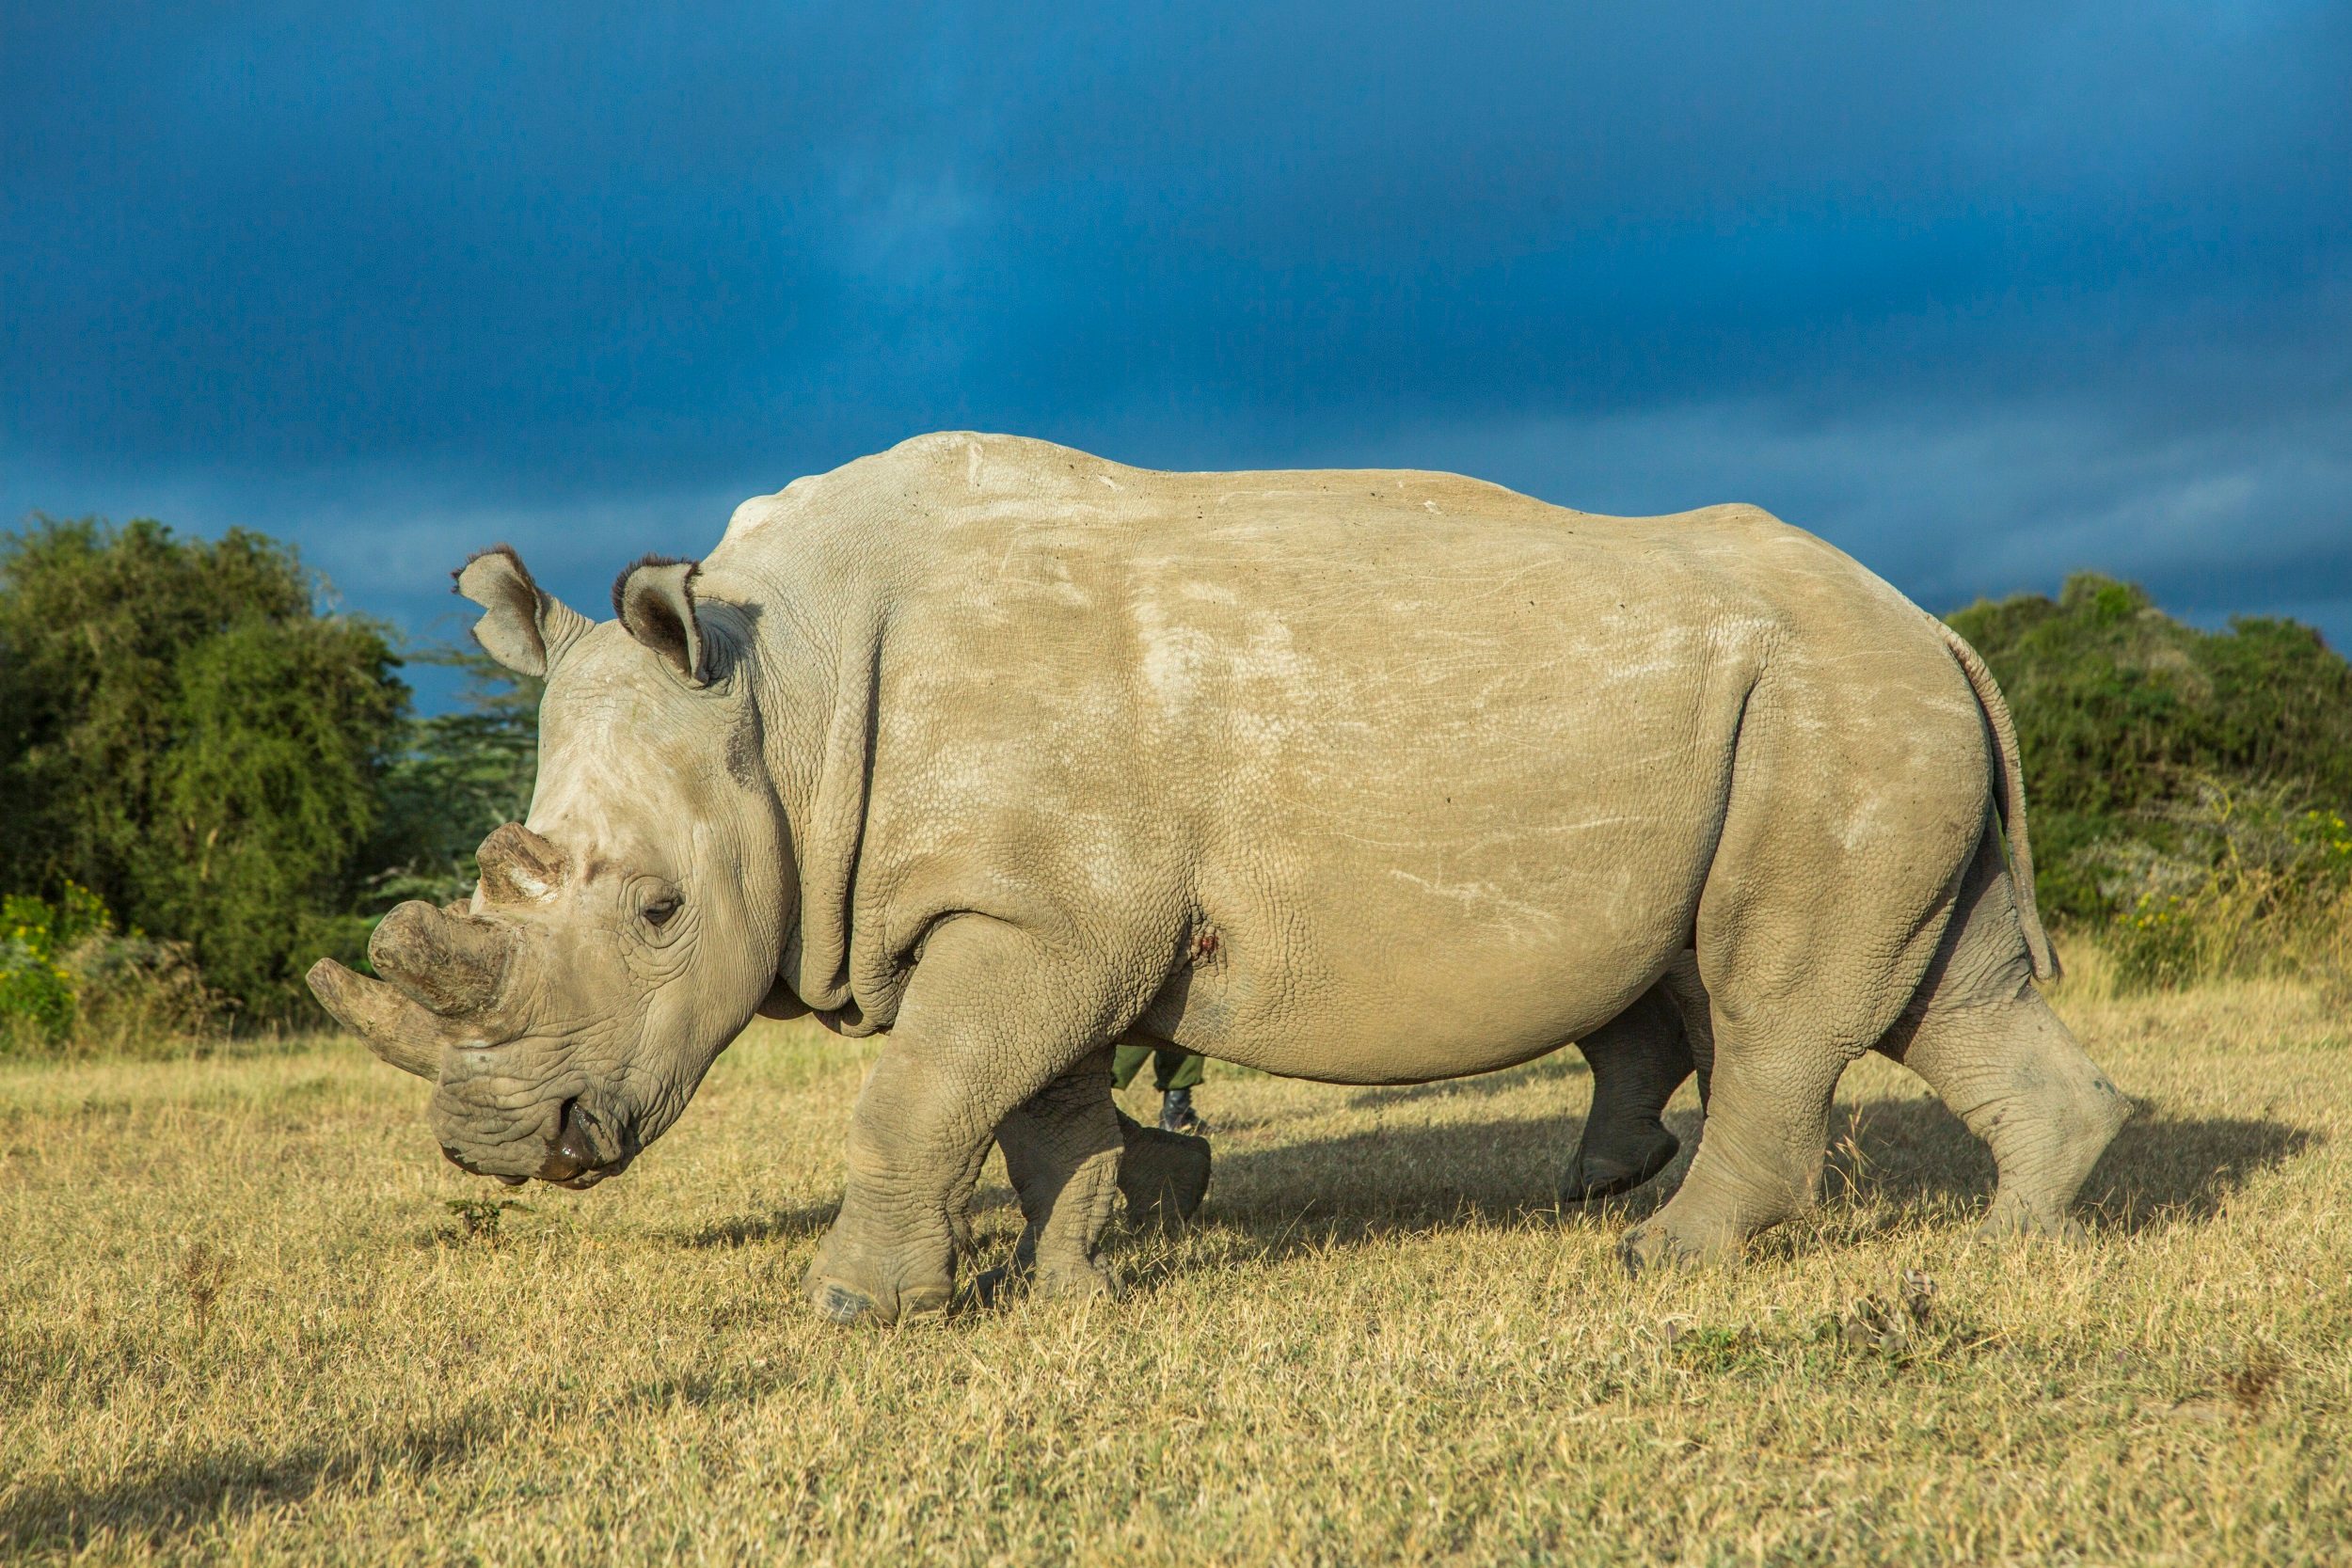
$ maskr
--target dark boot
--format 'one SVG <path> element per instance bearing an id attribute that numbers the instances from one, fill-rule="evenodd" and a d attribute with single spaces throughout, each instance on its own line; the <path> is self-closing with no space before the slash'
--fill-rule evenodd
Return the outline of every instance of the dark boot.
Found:
<path id="1" fill-rule="evenodd" d="M 1210 1129 L 1192 1108 L 1190 1088 L 1180 1088 L 1164 1091 L 1159 1124 L 1163 1131 L 1198 1136 L 1206 1134 Z"/>

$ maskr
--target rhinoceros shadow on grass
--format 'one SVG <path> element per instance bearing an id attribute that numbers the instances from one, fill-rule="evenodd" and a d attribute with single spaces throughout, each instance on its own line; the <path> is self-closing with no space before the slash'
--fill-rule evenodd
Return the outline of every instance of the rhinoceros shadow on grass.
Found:
<path id="1" fill-rule="evenodd" d="M 2098 1227 L 2130 1234 L 2211 1219 L 2228 1197 L 2262 1171 L 2284 1164 L 2322 1139 L 2322 1134 L 2277 1119 L 2185 1115 L 2142 1099 L 2106 1149 L 2081 1189 L 2081 1202 Z M 1858 1190 L 1899 1209 L 1937 1202 L 1971 1203 L 1993 1190 L 1993 1163 L 1980 1143 L 1941 1104 L 1923 1097 L 1840 1105 L 1836 1118 L 1825 1194 Z"/>
<path id="2" fill-rule="evenodd" d="M 0 1503 L 0 1559 L 82 1549 L 112 1531 L 118 1552 L 127 1544 L 175 1544 L 199 1527 L 221 1528 L 255 1513 L 317 1497 L 370 1489 L 389 1472 L 422 1478 L 461 1465 L 479 1450 L 501 1441 L 505 1430 L 496 1421 L 470 1413 L 413 1425 L 396 1435 L 373 1438 L 364 1450 L 310 1444 L 280 1454 L 236 1443 L 215 1449 L 186 1443 L 159 1464 L 134 1467 L 98 1485 L 46 1481 L 26 1484 Z"/>
<path id="3" fill-rule="evenodd" d="M 1266 1234 L 1270 1257 L 1454 1224 L 1548 1223 L 1554 1212 L 1550 1195 L 1576 1135 L 1576 1118 L 1537 1115 L 1375 1130 L 1266 1148 L 1218 1148 L 1216 1183 L 1203 1221 Z M 2144 1101 L 2094 1168 L 2084 1189 L 2085 1203 L 2102 1227 L 2131 1233 L 2209 1220 L 2228 1197 L 2261 1172 L 2295 1158 L 2321 1139 L 2315 1132 L 2279 1120 L 2182 1115 Z M 1832 1123 L 1832 1148 L 1821 1191 L 1825 1215 L 1867 1204 L 1884 1217 L 1879 1229 L 1913 1218 L 1921 1207 L 1943 1207 L 1972 1217 L 1991 1199 L 1992 1159 L 1958 1118 L 1935 1101 L 1923 1097 L 1841 1104 Z M 1614 1227 L 1653 1212 L 1671 1196 L 1700 1137 L 1701 1117 L 1684 1109 L 1665 1117 L 1685 1150 L 1659 1178 L 1622 1198 L 1560 1212 L 1562 1224 Z M 1410 1103 L 1420 1090 L 1358 1097 L 1386 1104 Z M 1429 1087 L 1456 1095 L 1475 1091 L 1467 1084 Z"/>
<path id="4" fill-rule="evenodd" d="M 1259 1149 L 1218 1142 L 1215 1183 L 1202 1223 L 1264 1234 L 1272 1259 L 1304 1248 L 1366 1243 L 1398 1233 L 1462 1224 L 1560 1223 L 1615 1227 L 1655 1212 L 1677 1188 L 1702 1130 L 1700 1114 L 1686 1108 L 1665 1117 L 1685 1151 L 1658 1178 L 1621 1198 L 1560 1212 L 1550 1197 L 1576 1133 L 1576 1118 L 1541 1115 L 1372 1130 Z M 2321 1134 L 2277 1120 L 2181 1115 L 2143 1101 L 2085 1183 L 2084 1203 L 2102 1227 L 2132 1234 L 2212 1218 L 2225 1199 L 2262 1171 L 2286 1163 L 2321 1140 Z M 1824 1212 L 1853 1209 L 1858 1197 L 1881 1210 L 1885 1227 L 1900 1223 L 1924 1206 L 1973 1215 L 1991 1197 L 1993 1161 L 1959 1119 L 1931 1099 L 1920 1097 L 1839 1104 L 1822 1186 Z M 713 1220 L 675 1234 L 679 1245 L 723 1248 L 790 1242 L 821 1233 L 837 1213 L 837 1199 Z M 1441 1098 L 1486 1098 L 1525 1085 L 1522 1072 L 1354 1095 L 1351 1109 L 1387 1109 Z M 1569 1056 L 1538 1069 L 1548 1078 L 1581 1076 L 1584 1065 Z M 992 1189 L 977 1196 L 976 1213 L 1010 1204 L 1010 1193 Z M 1237 1132 L 1261 1124 L 1228 1123 Z"/>

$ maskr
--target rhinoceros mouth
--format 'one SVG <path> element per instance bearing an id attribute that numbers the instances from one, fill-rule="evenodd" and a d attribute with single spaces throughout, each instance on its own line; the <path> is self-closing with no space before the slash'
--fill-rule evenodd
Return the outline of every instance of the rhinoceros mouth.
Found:
<path id="1" fill-rule="evenodd" d="M 625 1170 L 636 1153 L 630 1140 L 607 1127 L 604 1118 L 582 1107 L 578 1097 L 565 1101 L 559 1112 L 556 1131 L 546 1161 L 534 1174 L 539 1180 L 580 1191 Z"/>
<path id="2" fill-rule="evenodd" d="M 635 1140 L 607 1129 L 605 1119 L 582 1108 L 577 1097 L 566 1100 L 559 1110 L 554 1132 L 546 1139 L 543 1156 L 533 1169 L 523 1173 L 485 1168 L 485 1163 L 451 1145 L 442 1145 L 444 1158 L 471 1174 L 491 1176 L 509 1185 L 519 1185 L 534 1179 L 573 1190 L 584 1190 L 625 1171 L 640 1150 Z M 507 1163 L 501 1154 L 496 1163 Z"/>

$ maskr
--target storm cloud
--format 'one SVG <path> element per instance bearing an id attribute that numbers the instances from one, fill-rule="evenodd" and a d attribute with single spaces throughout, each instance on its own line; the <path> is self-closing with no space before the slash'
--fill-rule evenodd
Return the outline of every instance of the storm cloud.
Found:
<path id="1" fill-rule="evenodd" d="M 1934 609 L 2097 568 L 2137 578 L 2196 619 L 2283 610 L 2352 641 L 2352 16 L 2342 4 L 1541 8 L 1447 6 L 801 7 L 8 8 L 0 32 L 0 508 L 154 516 L 204 532 L 240 522 L 294 538 L 355 604 L 427 630 L 444 611 L 447 568 L 492 539 L 511 539 L 561 591 L 589 606 L 623 559 L 707 548 L 735 500 L 933 427 L 1014 430 L 1159 467 L 1353 464 L 1458 467 L 1586 509 L 1644 512 L 1749 499 L 1830 536 Z"/>

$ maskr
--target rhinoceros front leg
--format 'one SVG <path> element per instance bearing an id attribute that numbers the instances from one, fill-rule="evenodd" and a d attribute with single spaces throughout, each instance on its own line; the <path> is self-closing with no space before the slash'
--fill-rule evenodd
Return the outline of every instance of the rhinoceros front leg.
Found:
<path id="1" fill-rule="evenodd" d="M 1109 1042 L 1117 1004 L 1101 976 L 1075 960 L 1061 958 L 1009 925 L 968 914 L 938 927 L 926 944 L 886 1043 L 851 1114 L 843 1209 L 808 1271 L 806 1290 L 819 1314 L 836 1323 L 888 1322 L 945 1309 L 952 1296 L 960 1216 L 992 1142 L 1007 1117 Z M 1116 1177 L 1116 1124 L 1105 1116 L 1100 1125 L 1111 1149 L 1101 1168 L 1105 1184 Z M 1107 1074 L 1101 1098 L 1108 1110 Z"/>
<path id="2" fill-rule="evenodd" d="M 1144 1126 L 1117 1109 L 1110 1094 L 1107 1057 L 1098 1053 L 1009 1115 L 996 1134 L 1026 1223 L 1010 1268 L 982 1277 L 983 1297 L 997 1284 L 1025 1279 L 1050 1294 L 1101 1293 L 1111 1284 L 1097 1258 L 1108 1216 L 1110 1187 L 1103 1179 L 1104 1164 L 1115 1166 L 1116 1191 L 1124 1196 L 1129 1225 L 1173 1231 L 1195 1215 L 1207 1192 L 1212 1162 L 1207 1139 Z M 1106 1112 L 1114 1127 L 1106 1161 L 1103 1121 Z"/>
<path id="3" fill-rule="evenodd" d="M 1143 1125 L 1120 1111 L 1115 1111 L 1124 1148 L 1119 1170 L 1119 1186 L 1125 1198 L 1127 1222 L 1134 1227 L 1174 1230 L 1194 1217 L 1204 1199 L 1210 1184 L 1212 1159 L 1208 1139 Z"/>
<path id="4" fill-rule="evenodd" d="M 1053 1082 L 1005 1117 L 995 1133 L 1026 1223 L 1009 1272 L 1044 1294 L 1108 1293 L 1112 1281 L 1096 1256 L 1118 1190 L 1123 1138 L 1112 1100 L 1107 1046 Z"/>

